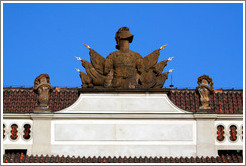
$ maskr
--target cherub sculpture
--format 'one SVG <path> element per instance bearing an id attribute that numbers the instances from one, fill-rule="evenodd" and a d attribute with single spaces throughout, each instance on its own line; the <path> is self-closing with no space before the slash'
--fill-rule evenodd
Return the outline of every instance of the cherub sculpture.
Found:
<path id="1" fill-rule="evenodd" d="M 173 59 L 173 57 L 171 57 L 167 60 L 157 63 L 159 57 L 160 51 L 166 47 L 166 45 L 162 46 L 158 49 L 154 51 L 150 54 L 143 58 L 141 55 L 136 52 L 129 50 L 129 45 L 133 40 L 133 36 L 130 32 L 128 27 L 121 27 L 117 32 L 115 38 L 117 44 L 116 47 L 118 50 L 109 54 L 106 59 L 99 54 L 89 46 L 84 43 L 85 47 L 89 49 L 91 63 L 87 61 L 83 60 L 79 57 L 75 57 L 82 62 L 82 66 L 86 69 L 86 73 L 82 72 L 78 69 L 76 69 L 80 74 L 81 79 L 83 84 L 82 85 L 83 88 L 112 88 L 129 89 L 142 88 L 146 89 L 153 88 L 162 88 L 169 74 L 172 70 L 167 71 L 169 72 L 162 73 L 162 72 L 167 64 L 167 62 Z"/>
<path id="2" fill-rule="evenodd" d="M 53 88 L 50 83 L 50 78 L 48 74 L 42 74 L 37 77 L 36 78 L 34 82 L 34 91 L 37 95 L 38 93 L 38 105 L 35 109 L 34 111 L 50 111 L 49 107 L 50 95 L 50 94 L 53 90 Z"/>
<path id="3" fill-rule="evenodd" d="M 206 109 L 210 109 L 210 94 L 212 94 L 214 92 L 212 79 L 207 75 L 204 75 L 199 77 L 197 82 L 199 86 L 196 89 L 197 92 L 200 96 L 200 102 L 201 106 L 198 108 L 203 110 Z"/>

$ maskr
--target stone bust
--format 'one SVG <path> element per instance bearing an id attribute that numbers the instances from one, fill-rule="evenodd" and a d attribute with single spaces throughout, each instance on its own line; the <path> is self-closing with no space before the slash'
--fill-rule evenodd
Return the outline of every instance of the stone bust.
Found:
<path id="1" fill-rule="evenodd" d="M 133 36 L 130 32 L 128 27 L 122 27 L 117 31 L 115 36 L 116 44 L 116 48 L 118 50 L 111 53 L 106 57 L 106 59 L 99 54 L 87 45 L 83 44 L 90 50 L 89 54 L 90 54 L 91 63 L 80 58 L 75 57 L 82 62 L 82 66 L 86 69 L 86 73 L 82 72 L 78 69 L 76 69 L 80 74 L 81 79 L 82 83 L 82 88 L 105 88 L 128 89 L 141 89 L 158 88 L 162 88 L 165 82 L 168 77 L 168 75 L 172 70 L 167 71 L 169 72 L 162 73 L 168 61 L 172 60 L 173 56 L 167 60 L 157 63 L 161 49 L 163 49 L 166 45 L 163 46 L 143 58 L 139 53 L 129 50 L 129 45 L 133 40 Z"/>

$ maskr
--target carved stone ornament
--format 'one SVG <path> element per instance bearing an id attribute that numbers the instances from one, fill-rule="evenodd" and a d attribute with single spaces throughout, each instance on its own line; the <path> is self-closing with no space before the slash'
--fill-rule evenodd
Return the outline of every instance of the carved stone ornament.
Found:
<path id="1" fill-rule="evenodd" d="M 210 94 L 212 94 L 214 92 L 212 79 L 207 75 L 204 75 L 198 78 L 198 82 L 197 82 L 199 86 L 196 89 L 196 90 L 200 97 L 200 104 L 201 104 L 199 108 L 200 109 L 202 110 L 207 109 L 211 109 L 210 106 Z"/>
<path id="2" fill-rule="evenodd" d="M 34 86 L 34 91 L 37 95 L 38 93 L 38 105 L 35 109 L 34 111 L 36 112 L 43 111 L 50 111 L 49 106 L 50 93 L 54 90 L 53 89 L 50 83 L 50 78 L 48 74 L 41 74 L 35 79 Z"/>
<path id="3" fill-rule="evenodd" d="M 82 83 L 82 88 L 109 88 L 130 89 L 141 88 L 145 89 L 154 88 L 162 88 L 169 74 L 172 70 L 167 71 L 169 72 L 162 73 L 168 61 L 172 60 L 173 56 L 167 60 L 157 63 L 161 49 L 162 49 L 167 45 L 165 45 L 154 51 L 145 57 L 144 58 L 136 52 L 129 50 L 129 45 L 133 40 L 133 36 L 130 32 L 128 27 L 121 27 L 117 32 L 115 36 L 116 43 L 117 43 L 116 47 L 118 50 L 109 54 L 106 59 L 99 54 L 88 46 L 84 44 L 90 51 L 89 53 L 91 62 L 83 60 L 79 57 L 75 57 L 82 62 L 82 66 L 86 69 L 86 73 L 82 72 L 78 69 L 75 69 L 80 72 L 80 76 Z"/>

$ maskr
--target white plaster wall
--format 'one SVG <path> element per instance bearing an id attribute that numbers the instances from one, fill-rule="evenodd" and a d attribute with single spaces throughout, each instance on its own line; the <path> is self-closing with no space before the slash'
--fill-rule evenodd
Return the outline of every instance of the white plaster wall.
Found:
<path id="1" fill-rule="evenodd" d="M 33 128 L 36 132 L 34 135 L 32 151 L 33 154 L 46 154 L 51 155 L 51 119 L 52 118 L 48 117 L 43 118 L 38 116 L 38 114 L 37 114 L 32 117 L 33 121 Z"/>
<path id="2" fill-rule="evenodd" d="M 96 155 L 101 156 L 107 155 L 114 156 L 139 156 L 143 155 L 156 156 L 194 156 L 196 153 L 196 120 L 160 120 L 156 119 L 152 120 L 143 120 L 139 119 L 129 120 L 125 119 L 113 120 L 102 120 L 96 119 L 94 120 L 52 120 L 51 125 L 51 137 L 52 153 L 59 154 L 90 156 Z"/>
<path id="3" fill-rule="evenodd" d="M 196 147 L 197 152 L 197 156 L 201 157 L 202 156 L 216 156 L 218 155 L 214 141 L 216 137 L 216 132 L 215 134 L 216 129 L 214 127 L 214 118 L 208 119 L 202 118 L 198 118 L 197 120 L 196 118 L 197 132 L 197 149 Z"/>

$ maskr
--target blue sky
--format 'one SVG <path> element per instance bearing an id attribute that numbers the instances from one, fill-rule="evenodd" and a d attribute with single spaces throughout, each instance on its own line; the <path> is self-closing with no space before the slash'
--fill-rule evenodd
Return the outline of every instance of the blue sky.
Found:
<path id="1" fill-rule="evenodd" d="M 173 60 L 169 62 L 164 71 L 174 68 L 172 75 L 174 86 L 178 88 L 196 88 L 197 84 L 197 78 L 204 74 L 209 75 L 213 80 L 215 89 L 223 88 L 226 89 L 232 88 L 239 89 L 243 89 L 243 4 L 220 3 L 198 4 L 185 3 L 177 4 L 157 3 L 159 4 L 141 4 L 137 3 L 125 4 L 84 4 L 86 3 L 74 4 L 5 4 L 3 6 L 3 83 L 4 87 L 11 86 L 17 86 L 32 87 L 35 79 L 38 75 L 45 73 L 49 74 L 52 86 L 59 87 L 80 87 L 81 85 L 79 74 L 74 68 L 79 68 L 82 72 L 84 70 L 80 62 L 76 60 L 74 56 L 78 56 L 89 61 L 89 50 L 81 44 L 85 43 L 105 57 L 111 52 L 115 51 L 115 34 L 118 29 L 123 26 L 129 27 L 131 33 L 135 35 L 133 41 L 130 45 L 130 49 L 139 53 L 144 57 L 164 44 L 169 44 L 160 54 L 159 61 L 175 56 Z M 164 86 L 169 87 L 171 78 L 169 77 Z"/>

